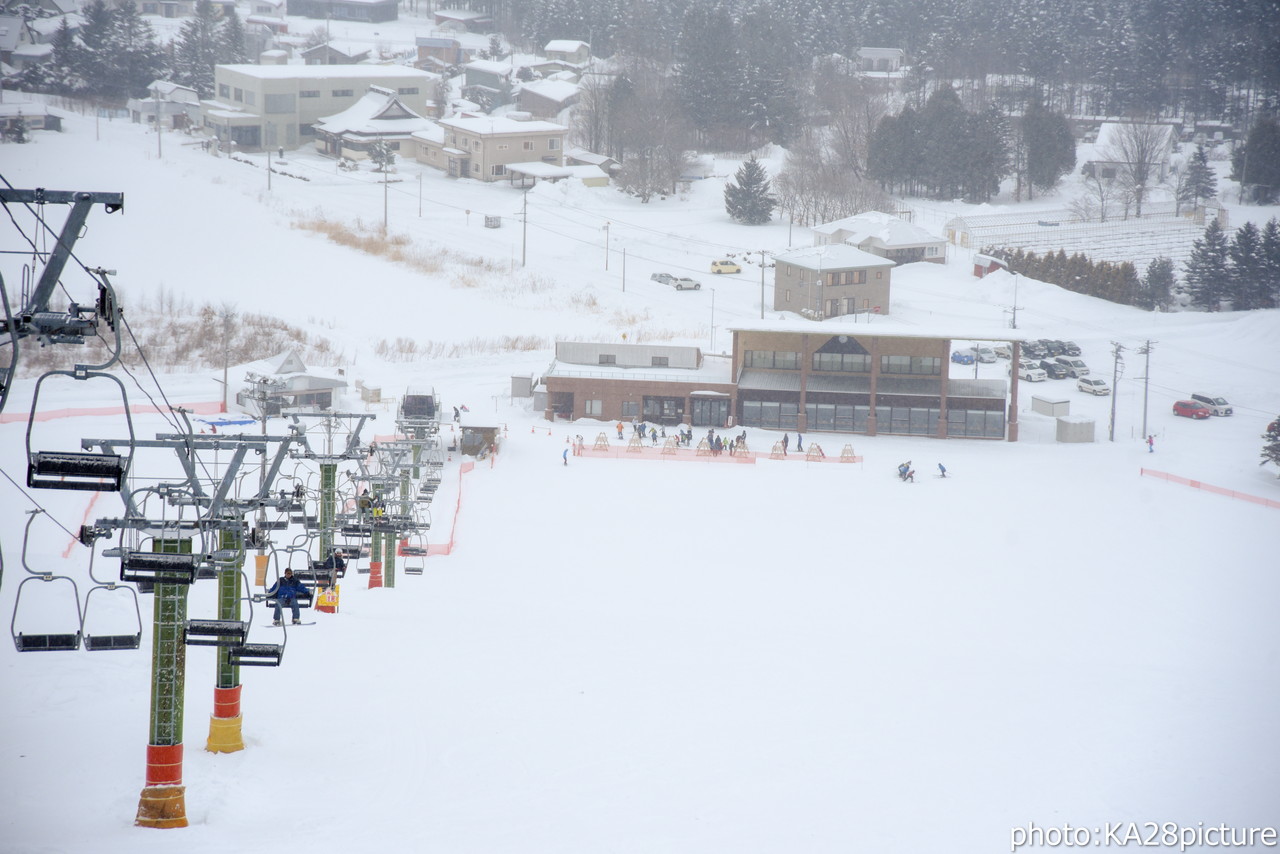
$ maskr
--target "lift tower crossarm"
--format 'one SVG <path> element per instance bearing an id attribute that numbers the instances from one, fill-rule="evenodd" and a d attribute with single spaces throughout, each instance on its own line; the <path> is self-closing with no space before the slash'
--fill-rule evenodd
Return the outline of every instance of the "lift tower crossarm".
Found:
<path id="1" fill-rule="evenodd" d="M 48 302 L 71 255 L 71 251 L 82 230 L 91 208 L 96 204 L 103 204 L 109 214 L 122 209 L 124 205 L 123 193 L 35 190 L 0 188 L 0 202 L 22 204 L 70 204 L 72 208 L 27 305 L 21 313 L 25 316 L 48 310 Z"/>

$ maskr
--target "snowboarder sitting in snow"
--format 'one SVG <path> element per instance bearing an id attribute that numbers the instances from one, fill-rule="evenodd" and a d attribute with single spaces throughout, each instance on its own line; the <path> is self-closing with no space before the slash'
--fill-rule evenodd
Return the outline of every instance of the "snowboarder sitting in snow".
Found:
<path id="1" fill-rule="evenodd" d="M 910 468 L 909 462 L 898 465 L 897 470 L 898 474 L 901 479 L 905 480 L 907 473 Z"/>
<path id="2" fill-rule="evenodd" d="M 295 626 L 301 622 L 298 599 L 299 596 L 310 597 L 311 593 L 300 581 L 293 576 L 292 569 L 286 568 L 284 572 L 284 577 L 278 580 L 266 593 L 268 598 L 274 598 L 275 603 L 273 625 L 282 625 L 282 618 L 281 609 L 282 603 L 288 603 L 292 612 L 292 622 Z"/>

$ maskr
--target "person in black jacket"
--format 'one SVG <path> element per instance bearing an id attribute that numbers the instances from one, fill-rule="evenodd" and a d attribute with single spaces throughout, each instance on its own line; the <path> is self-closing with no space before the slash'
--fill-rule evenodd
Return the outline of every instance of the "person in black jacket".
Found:
<path id="1" fill-rule="evenodd" d="M 282 625 L 282 619 L 281 605 L 286 602 L 291 608 L 293 625 L 301 623 L 298 596 L 311 596 L 310 591 L 293 574 L 292 569 L 286 568 L 284 572 L 284 577 L 278 580 L 266 593 L 268 598 L 274 598 L 275 605 L 274 616 L 274 625 Z"/>

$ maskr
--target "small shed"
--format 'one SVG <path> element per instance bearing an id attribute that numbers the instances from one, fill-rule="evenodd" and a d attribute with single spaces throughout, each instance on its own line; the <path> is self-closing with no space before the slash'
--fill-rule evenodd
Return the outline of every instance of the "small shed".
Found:
<path id="1" fill-rule="evenodd" d="M 1032 411 L 1049 416 L 1068 416 L 1070 412 L 1070 401 L 1066 399 L 1052 399 L 1037 395 L 1031 395 Z"/>
<path id="2" fill-rule="evenodd" d="M 534 378 L 532 374 L 526 375 L 513 375 L 511 378 L 511 396 L 514 398 L 529 398 L 533 396 L 533 382 Z"/>
<path id="3" fill-rule="evenodd" d="M 1065 416 L 1057 418 L 1057 441 L 1064 443 L 1091 443 L 1095 441 L 1095 423 L 1093 419 L 1081 416 Z"/>
<path id="4" fill-rule="evenodd" d="M 982 278 L 999 270 L 1007 270 L 1007 265 L 1004 261 L 989 255 L 979 253 L 974 255 L 973 264 L 973 275 L 978 278 Z"/>

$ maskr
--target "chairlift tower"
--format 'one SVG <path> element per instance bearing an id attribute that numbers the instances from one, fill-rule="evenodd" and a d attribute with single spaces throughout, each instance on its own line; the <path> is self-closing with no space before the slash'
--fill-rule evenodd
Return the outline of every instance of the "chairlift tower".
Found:
<path id="1" fill-rule="evenodd" d="M 248 587 L 243 571 L 245 516 L 268 506 L 287 511 L 289 498 L 271 498 L 270 487 L 298 436 L 216 435 L 193 434 L 185 411 L 178 410 L 187 423 L 186 433 L 160 434 L 153 440 L 128 439 L 131 448 L 166 448 L 175 451 L 186 480 L 121 492 L 127 514 L 120 519 L 103 518 L 81 531 L 81 541 L 110 536 L 113 531 L 174 531 L 180 536 L 153 541 L 151 555 L 128 548 L 122 535 L 120 548 L 103 553 L 121 559 L 121 579 L 143 582 L 154 594 L 151 706 L 146 778 L 135 822 L 139 826 L 162 828 L 187 826 L 182 768 L 186 645 L 218 646 L 214 707 L 206 749 L 212 752 L 233 752 L 243 749 L 239 666 L 257 662 L 247 644 L 248 624 L 241 619 L 241 581 Z M 183 528 L 147 518 L 139 502 L 139 493 L 160 496 L 169 506 L 196 510 L 188 530 L 201 535 L 201 553 L 193 553 L 192 540 L 181 538 Z M 201 575 L 201 569 L 213 569 L 218 581 L 218 617 L 213 620 L 188 620 L 187 598 L 190 585 Z M 232 493 L 249 452 L 262 454 L 264 474 L 256 493 L 243 498 Z M 200 459 L 201 452 L 232 451 L 221 476 L 200 474 L 210 470 Z M 83 439 L 82 446 L 110 453 L 125 440 Z M 208 536 L 217 536 L 216 548 L 205 550 Z M 272 650 L 273 663 L 278 663 L 282 646 Z"/>
<path id="2" fill-rule="evenodd" d="M 325 560 L 333 551 L 336 514 L 337 470 L 339 462 L 364 460 L 369 454 L 368 447 L 360 445 L 360 434 L 366 421 L 377 418 L 372 413 L 298 412 L 290 414 L 302 447 L 292 453 L 293 458 L 313 460 L 319 465 L 321 485 L 318 518 L 320 560 Z M 323 447 L 317 448 L 312 445 L 311 436 L 303 423 L 304 418 L 321 420 L 320 427 L 323 431 Z M 335 450 L 340 430 L 345 433 L 342 450 Z"/>

